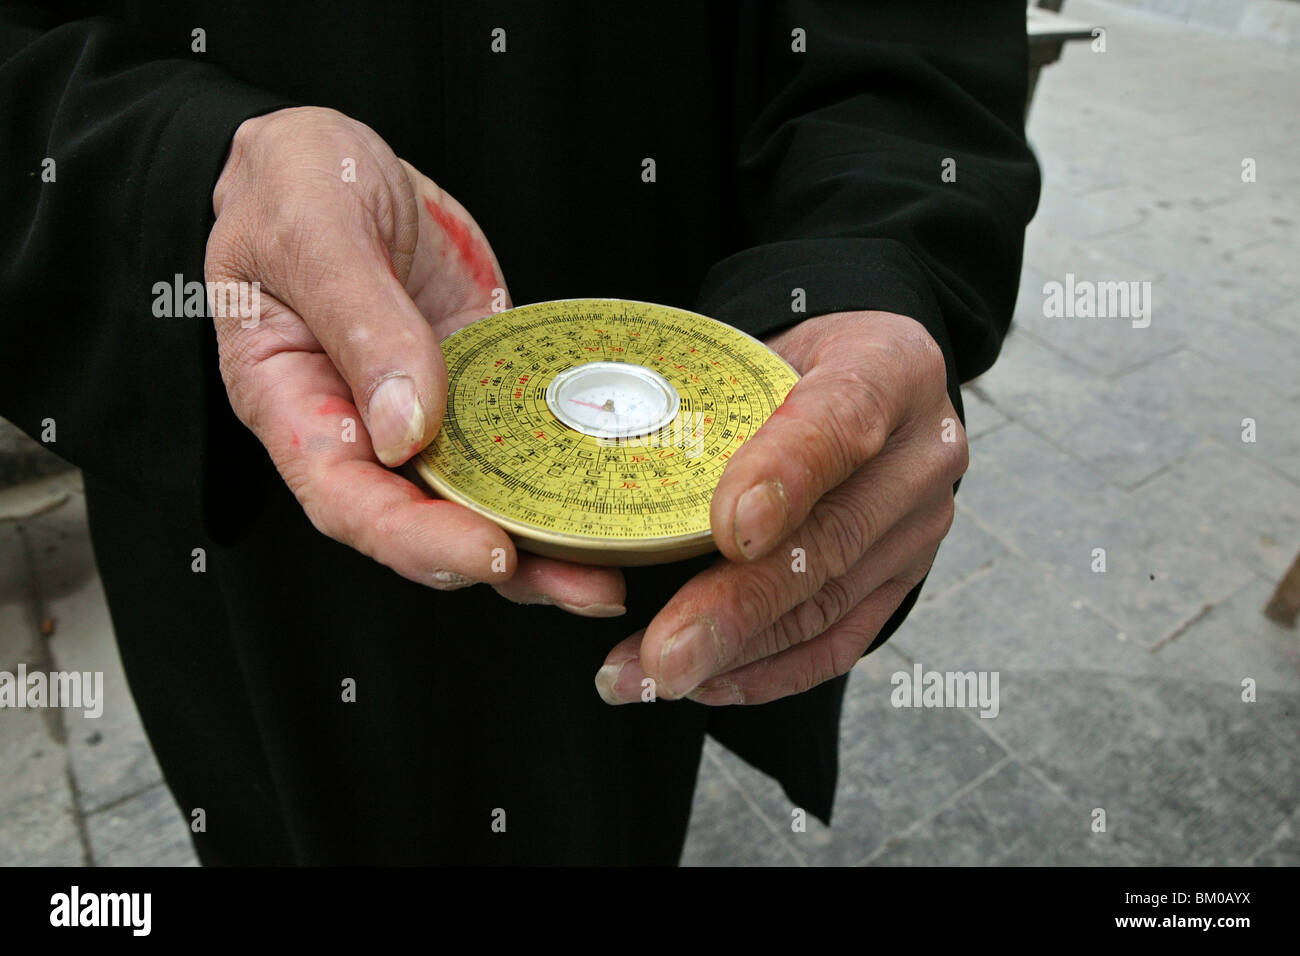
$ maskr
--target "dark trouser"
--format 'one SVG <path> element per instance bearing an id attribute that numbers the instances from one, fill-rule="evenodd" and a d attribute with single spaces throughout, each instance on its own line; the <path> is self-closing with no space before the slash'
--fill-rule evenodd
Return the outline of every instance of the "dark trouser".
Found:
<path id="1" fill-rule="evenodd" d="M 649 621 L 676 588 L 713 558 L 629 572 L 628 615 L 618 619 L 584 620 L 550 607 L 513 606 L 484 585 L 446 594 L 423 588 L 316 532 L 286 488 L 278 482 L 247 534 L 226 546 L 170 523 L 167 515 L 86 478 L 93 544 L 131 690 L 166 778 L 187 820 L 202 807 L 207 829 L 193 837 L 204 864 L 499 863 L 676 863 L 684 840 L 708 710 L 687 701 L 610 708 L 597 697 L 592 678 L 610 647 Z M 205 549 L 206 571 L 192 571 L 195 548 Z M 348 680 L 355 682 L 355 703 L 344 700 Z"/>

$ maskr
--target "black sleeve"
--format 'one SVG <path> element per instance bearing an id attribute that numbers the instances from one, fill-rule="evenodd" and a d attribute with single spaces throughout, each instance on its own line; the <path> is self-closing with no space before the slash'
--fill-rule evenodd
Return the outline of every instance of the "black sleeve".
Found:
<path id="1" fill-rule="evenodd" d="M 957 386 L 992 365 L 1012 317 L 1026 225 L 1038 204 L 1039 170 L 1024 137 L 1027 55 L 1024 0 L 877 0 L 873 2 L 791 1 L 743 7 L 737 77 L 741 200 L 748 247 L 716 264 L 705 277 L 698 310 L 761 337 L 812 316 L 847 310 L 881 310 L 905 314 L 923 323 L 944 351 L 949 371 L 949 390 L 960 410 Z M 805 290 L 806 313 L 792 312 L 794 288 Z M 803 30 L 807 52 L 795 52 L 796 30 Z M 951 160 L 955 181 L 944 181 L 945 160 Z"/>
<path id="2" fill-rule="evenodd" d="M 0 7 L 0 187 L 5 211 L 0 219 L 0 412 L 34 437 L 53 419 L 56 442 L 46 446 L 85 471 L 185 520 L 203 520 L 204 479 L 219 457 L 250 453 L 249 440 L 228 408 L 218 369 L 210 318 L 154 315 L 155 283 L 203 282 L 204 250 L 213 219 L 211 196 L 235 129 L 244 119 L 294 103 L 243 84 L 212 65 L 188 59 L 187 37 L 179 37 L 177 50 L 150 50 L 117 21 L 58 5 Z"/>

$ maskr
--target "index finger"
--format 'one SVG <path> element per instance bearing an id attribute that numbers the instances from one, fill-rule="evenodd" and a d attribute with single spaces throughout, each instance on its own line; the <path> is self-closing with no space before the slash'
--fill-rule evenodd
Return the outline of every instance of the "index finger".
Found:
<path id="1" fill-rule="evenodd" d="M 850 349 L 841 335 L 825 338 L 812 358 L 812 365 L 772 415 L 733 456 L 715 490 L 711 504 L 711 526 L 720 551 L 732 561 L 749 561 L 761 556 L 806 519 L 817 501 L 881 451 L 890 435 L 910 413 L 921 389 L 911 387 L 912 374 L 894 348 L 855 335 Z"/>

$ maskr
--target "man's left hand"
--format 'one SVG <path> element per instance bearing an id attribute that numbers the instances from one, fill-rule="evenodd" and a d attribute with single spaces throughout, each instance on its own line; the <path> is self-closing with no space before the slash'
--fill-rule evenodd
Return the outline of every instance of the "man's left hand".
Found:
<path id="1" fill-rule="evenodd" d="M 812 318 L 766 341 L 803 376 L 780 407 L 732 457 L 710 503 L 712 531 L 723 558 L 684 585 L 648 626 L 614 647 L 596 677 L 597 690 L 609 704 L 641 701 L 645 677 L 652 679 L 655 696 L 667 699 L 686 697 L 707 704 L 756 704 L 803 692 L 852 668 L 909 592 L 925 577 L 954 516 L 953 484 L 968 466 L 966 435 L 947 393 L 945 361 L 941 349 L 921 324 L 906 316 L 882 312 L 846 312 Z"/>

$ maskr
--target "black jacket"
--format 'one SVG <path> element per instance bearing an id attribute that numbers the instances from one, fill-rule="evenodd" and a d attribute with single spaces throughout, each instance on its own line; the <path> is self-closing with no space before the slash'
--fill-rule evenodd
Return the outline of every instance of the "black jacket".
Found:
<path id="1" fill-rule="evenodd" d="M 633 297 L 696 309 L 761 337 L 815 314 L 881 308 L 921 320 L 948 357 L 950 391 L 992 365 L 1012 314 L 1025 227 L 1038 201 L 1038 169 L 1022 135 L 1027 67 L 1023 0 L 702 3 L 498 2 L 126 2 L 5 6 L 0 37 L 0 412 L 34 435 L 54 418 L 58 452 L 85 471 L 96 550 L 128 676 L 166 775 L 183 809 L 206 808 L 209 830 L 195 838 L 205 861 L 675 859 L 701 737 L 706 730 L 781 780 L 794 802 L 827 819 L 834 794 L 841 680 L 770 706 L 709 710 L 688 702 L 608 709 L 596 698 L 591 679 L 609 647 L 648 621 L 678 585 L 712 559 L 630 571 L 627 617 L 584 621 L 550 608 L 517 608 L 483 587 L 448 594 L 426 591 L 313 531 L 259 446 L 232 415 L 219 377 L 211 320 L 153 315 L 154 283 L 201 279 L 213 188 L 234 130 L 244 118 L 293 104 L 329 105 L 366 123 L 467 207 L 493 244 L 516 303 L 575 296 Z M 358 680 L 358 702 L 340 703 L 342 678 Z M 510 815 L 506 835 L 487 826 L 496 808 Z M 791 312 L 792 289 L 805 289 L 807 313 Z M 202 547 L 208 570 L 192 572 L 192 549 Z M 642 159 L 655 159 L 656 182 L 642 181 Z M 506 52 L 492 52 L 493 29 L 505 30 Z M 878 640 L 899 625 L 915 591 Z"/>

